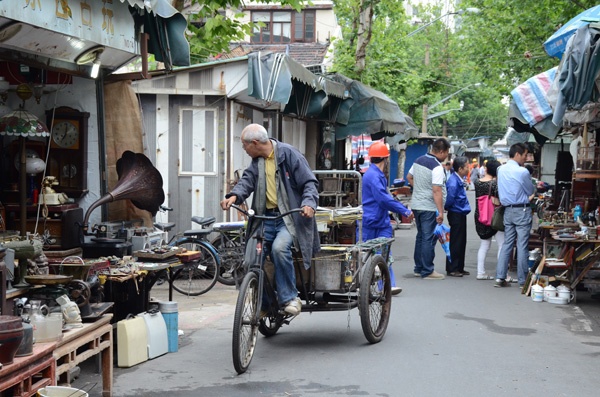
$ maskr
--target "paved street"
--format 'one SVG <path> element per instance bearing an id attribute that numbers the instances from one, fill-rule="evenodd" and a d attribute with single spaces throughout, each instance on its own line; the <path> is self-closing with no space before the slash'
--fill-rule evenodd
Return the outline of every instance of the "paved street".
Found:
<path id="1" fill-rule="evenodd" d="M 415 228 L 397 231 L 393 248 L 396 276 L 404 291 L 393 300 L 390 324 L 382 343 L 369 345 L 363 334 L 357 309 L 345 312 L 302 314 L 272 338 L 259 337 L 255 354 L 248 373 L 238 376 L 233 368 L 231 356 L 231 337 L 236 291 L 231 287 L 218 286 L 203 297 L 191 298 L 175 295 L 179 308 L 179 324 L 185 335 L 180 338 L 180 350 L 127 369 L 115 368 L 114 383 L 115 396 L 224 396 L 332 396 L 353 395 L 376 396 L 529 396 L 545 394 L 555 396 L 597 396 L 596 365 L 600 351 L 600 300 L 592 299 L 587 292 L 579 293 L 577 304 L 561 306 L 535 302 L 521 294 L 516 284 L 500 289 L 493 287 L 493 281 L 476 281 L 476 257 L 479 243 L 470 214 L 467 263 L 471 276 L 438 281 L 417 279 L 411 275 Z M 90 374 L 95 366 L 88 364 L 74 385 L 87 390 L 100 376 Z M 485 267 L 490 275 L 494 273 L 496 248 L 494 242 Z M 445 274 L 443 253 L 439 245 L 436 249 L 436 270 Z M 153 296 L 166 300 L 165 287 L 154 289 Z M 90 397 L 100 396 L 100 385 L 90 391 Z M 473 192 L 468 192 L 469 199 L 473 202 Z"/>

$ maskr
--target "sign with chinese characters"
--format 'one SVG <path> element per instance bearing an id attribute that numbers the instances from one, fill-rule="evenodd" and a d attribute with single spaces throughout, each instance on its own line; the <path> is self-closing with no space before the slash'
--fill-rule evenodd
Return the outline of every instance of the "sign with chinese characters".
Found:
<path id="1" fill-rule="evenodd" d="M 52 34 L 44 38 L 42 34 L 32 37 L 23 37 L 28 35 L 23 31 L 26 24 L 36 28 L 48 30 L 71 38 L 72 53 L 79 53 L 85 45 L 81 43 L 91 42 L 134 54 L 139 53 L 138 44 L 135 35 L 134 23 L 128 8 L 128 3 L 120 0 L 12 0 L 1 2 L 3 9 L 0 13 L 0 43 L 8 43 L 31 49 L 36 48 L 39 52 L 47 55 L 52 52 L 48 49 L 52 46 Z M 14 43 L 18 40 L 26 40 L 26 43 Z M 14 23 L 14 21 L 22 22 L 22 24 Z M 62 51 L 69 51 L 68 47 Z M 62 58 L 73 58 L 64 56 Z"/>

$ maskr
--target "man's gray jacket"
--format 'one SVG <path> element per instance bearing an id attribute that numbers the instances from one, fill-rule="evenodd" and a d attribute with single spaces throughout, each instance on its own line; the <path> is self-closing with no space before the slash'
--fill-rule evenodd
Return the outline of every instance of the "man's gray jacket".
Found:
<path id="1" fill-rule="evenodd" d="M 276 175 L 278 190 L 278 206 L 281 212 L 285 212 L 290 209 L 308 206 L 316 210 L 318 203 L 318 181 L 303 155 L 293 146 L 272 139 L 277 163 Z M 236 204 L 240 204 L 244 201 L 254 192 L 252 208 L 259 215 L 264 214 L 266 207 L 266 185 L 259 182 L 264 179 L 264 157 L 253 158 L 252 163 L 244 172 L 242 177 L 226 197 L 237 196 Z M 320 244 L 315 217 L 311 218 L 302 217 L 299 213 L 292 214 L 293 224 L 287 220 L 286 225 L 294 238 L 296 246 L 302 254 L 305 268 L 309 269 L 313 253 L 320 251 Z M 257 221 L 249 225 L 249 235 L 253 235 L 257 226 Z"/>

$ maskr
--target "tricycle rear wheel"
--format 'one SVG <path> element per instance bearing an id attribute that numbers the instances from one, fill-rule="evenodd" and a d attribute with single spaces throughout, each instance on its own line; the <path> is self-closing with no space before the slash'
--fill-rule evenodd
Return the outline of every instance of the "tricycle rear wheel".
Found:
<path id="1" fill-rule="evenodd" d="M 256 344 L 258 327 L 258 315 L 259 281 L 256 273 L 251 272 L 246 275 L 241 284 L 235 310 L 233 331 L 232 350 L 233 362 L 235 370 L 239 374 L 245 373 L 251 362 Z"/>
<path id="2" fill-rule="evenodd" d="M 261 334 L 266 337 L 270 337 L 275 335 L 282 325 L 282 318 L 279 316 L 269 316 L 271 315 L 265 317 L 260 320 L 258 329 Z"/>
<path id="3" fill-rule="evenodd" d="M 366 264 L 361 276 L 359 295 L 359 311 L 361 319 L 361 323 L 365 337 L 371 343 L 376 343 L 380 342 L 386 331 L 389 320 L 391 308 L 391 280 L 389 270 L 387 264 L 381 255 L 374 255 Z"/>

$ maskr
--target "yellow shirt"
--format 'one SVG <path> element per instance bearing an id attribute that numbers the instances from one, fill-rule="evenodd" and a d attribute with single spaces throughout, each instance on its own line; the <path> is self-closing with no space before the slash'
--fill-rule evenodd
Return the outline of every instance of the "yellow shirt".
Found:
<path id="1" fill-rule="evenodd" d="M 265 160 L 266 187 L 266 209 L 272 209 L 278 207 L 277 200 L 276 174 L 276 163 L 274 153 L 274 149 L 270 154 Z"/>

